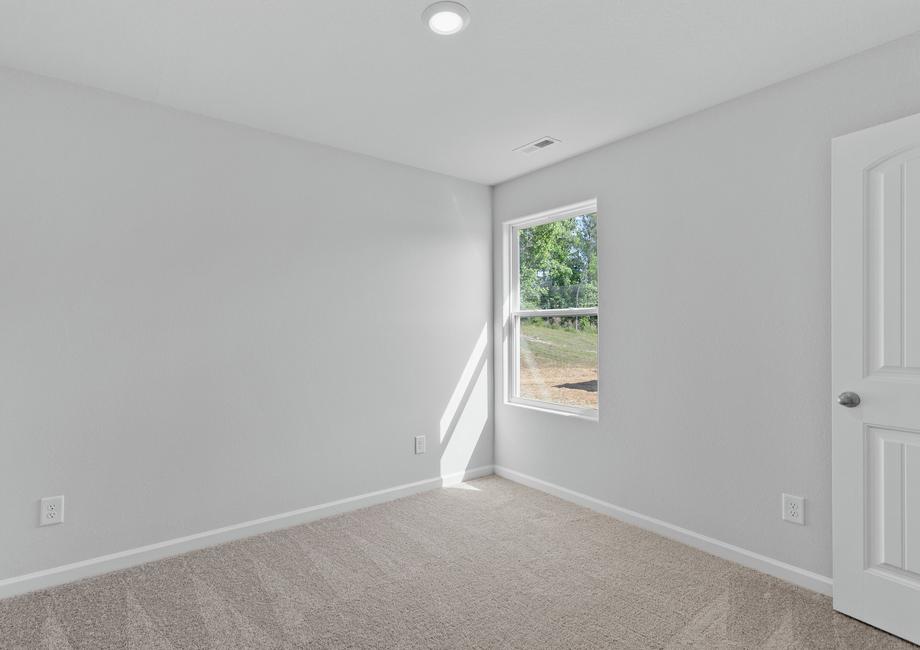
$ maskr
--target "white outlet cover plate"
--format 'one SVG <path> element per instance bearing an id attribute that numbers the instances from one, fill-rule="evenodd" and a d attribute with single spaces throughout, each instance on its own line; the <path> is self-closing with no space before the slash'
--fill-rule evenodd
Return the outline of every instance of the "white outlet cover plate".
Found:
<path id="1" fill-rule="evenodd" d="M 424 435 L 415 436 L 415 454 L 424 454 L 426 450 L 426 439 Z"/>
<path id="2" fill-rule="evenodd" d="M 789 522 L 800 525 L 805 525 L 805 501 L 804 497 L 782 493 L 782 519 Z"/>
<path id="3" fill-rule="evenodd" d="M 41 498 L 40 513 L 40 526 L 45 526 L 63 523 L 64 519 L 64 495 Z"/>

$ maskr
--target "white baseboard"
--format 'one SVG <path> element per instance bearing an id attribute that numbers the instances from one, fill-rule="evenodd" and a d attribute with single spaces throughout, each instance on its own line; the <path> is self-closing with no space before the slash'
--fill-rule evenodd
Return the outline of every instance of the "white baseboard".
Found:
<path id="1" fill-rule="evenodd" d="M 644 529 L 648 530 L 690 546 L 822 594 L 832 595 L 833 582 L 830 578 L 686 529 L 609 503 L 507 468 L 496 465 L 493 470 L 496 475 L 542 491 Z"/>
<path id="2" fill-rule="evenodd" d="M 492 474 L 494 468 L 490 465 L 368 493 L 202 532 L 18 576 L 0 580 L 0 599 L 146 563 L 186 552 L 275 530 L 289 527 L 441 487 Z"/>
<path id="3" fill-rule="evenodd" d="M 831 595 L 833 582 L 830 578 L 615 505 L 501 466 L 484 466 L 452 474 L 407 484 L 249 521 L 31 573 L 0 580 L 0 599 L 142 564 L 186 552 L 308 522 L 429 490 L 493 474 L 554 495 L 723 558 L 826 595 Z"/>

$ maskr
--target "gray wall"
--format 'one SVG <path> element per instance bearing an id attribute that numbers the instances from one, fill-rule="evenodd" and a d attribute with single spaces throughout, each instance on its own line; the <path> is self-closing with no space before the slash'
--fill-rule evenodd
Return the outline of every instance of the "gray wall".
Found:
<path id="1" fill-rule="evenodd" d="M 491 463 L 490 372 L 484 343 L 491 316 L 490 188 L 18 73 L 0 72 L 0 579 L 20 574 Z M 38 498 L 66 494 L 66 524 L 38 529 Z M 412 436 L 428 434 L 428 454 L 413 456 Z"/>
<path id="2" fill-rule="evenodd" d="M 831 575 L 830 469 L 830 241 L 829 142 L 832 137 L 920 111 L 920 37 L 913 36 L 498 186 L 493 193 L 494 237 L 500 238 L 502 221 L 596 196 L 599 202 L 600 306 L 600 422 L 594 423 L 504 405 L 499 378 L 496 387 L 496 464 L 825 575 Z M 806 495 L 807 526 L 801 527 L 780 521 L 780 493 Z M 495 247 L 495 314 L 501 315 L 500 247 Z"/>

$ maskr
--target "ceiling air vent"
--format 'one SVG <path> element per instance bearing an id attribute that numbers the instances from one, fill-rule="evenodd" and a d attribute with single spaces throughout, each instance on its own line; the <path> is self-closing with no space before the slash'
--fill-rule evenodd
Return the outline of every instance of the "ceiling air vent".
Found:
<path id="1" fill-rule="evenodd" d="M 533 153 L 549 147 L 560 142 L 559 140 L 549 137 L 545 137 L 521 146 L 512 151 L 528 154 L 532 154 Z"/>

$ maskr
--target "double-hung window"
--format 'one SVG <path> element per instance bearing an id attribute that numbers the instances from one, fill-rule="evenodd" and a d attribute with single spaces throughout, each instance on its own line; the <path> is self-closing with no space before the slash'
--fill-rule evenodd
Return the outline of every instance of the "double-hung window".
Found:
<path id="1" fill-rule="evenodd" d="M 506 262 L 508 331 L 507 392 L 508 402 L 596 418 L 598 411 L 598 325 L 597 210 L 594 200 L 506 223 L 505 233 L 508 244 Z"/>

